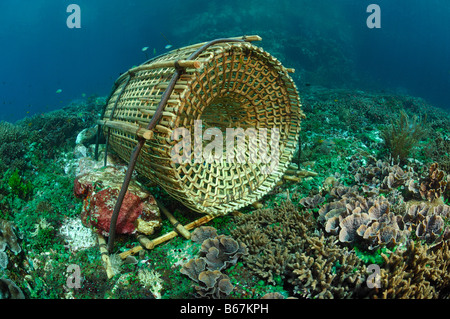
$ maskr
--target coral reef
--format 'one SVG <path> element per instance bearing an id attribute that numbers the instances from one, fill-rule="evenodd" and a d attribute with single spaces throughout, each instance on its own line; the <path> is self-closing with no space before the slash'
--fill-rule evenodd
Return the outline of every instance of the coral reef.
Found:
<path id="1" fill-rule="evenodd" d="M 30 181 L 25 181 L 19 174 L 19 172 L 17 168 L 16 169 L 9 178 L 8 180 L 8 184 L 10 191 L 13 195 L 17 196 L 22 199 L 27 199 L 32 193 L 33 186 L 32 185 Z"/>
<path id="2" fill-rule="evenodd" d="M 405 243 L 411 231 L 415 231 L 417 236 L 429 243 L 437 243 L 446 238 L 448 231 L 442 219 L 447 217 L 448 206 L 441 201 L 436 202 L 434 206 L 412 200 L 421 190 L 416 185 L 422 185 L 422 198 L 427 200 L 440 198 L 447 183 L 441 181 L 444 175 L 442 171 L 437 170 L 436 164 L 430 165 L 430 174 L 419 183 L 419 175 L 411 169 L 405 171 L 397 165 L 392 165 L 369 156 L 366 160 L 353 159 L 350 164 L 353 169 L 355 186 L 349 187 L 338 184 L 329 191 L 329 195 L 332 200 L 318 209 L 318 221 L 322 223 L 326 232 L 334 235 L 338 235 L 341 242 L 348 243 L 371 250 L 381 247 L 393 247 L 400 244 Z"/>
<path id="3" fill-rule="evenodd" d="M 325 237 L 323 233 L 317 232 L 312 214 L 299 211 L 291 201 L 285 201 L 273 209 L 261 209 L 236 218 L 237 227 L 232 232 L 233 236 L 245 243 L 249 250 L 249 255 L 243 257 L 247 267 L 259 277 L 274 285 L 281 281 L 289 284 L 294 296 L 306 298 L 343 298 L 354 297 L 363 293 L 362 283 L 365 279 L 365 269 L 362 262 L 348 248 L 335 245 L 336 237 Z"/>
<path id="4" fill-rule="evenodd" d="M 91 144 L 93 143 L 97 133 L 97 127 L 95 126 L 91 127 L 89 127 L 84 129 L 79 133 L 78 134 L 75 142 L 77 145 L 82 144 Z"/>
<path id="5" fill-rule="evenodd" d="M 17 126 L 24 132 L 26 132 L 27 138 L 29 145 L 34 145 L 39 154 L 39 157 L 51 159 L 57 155 L 60 150 L 74 145 L 78 132 L 90 127 L 94 124 L 99 114 L 104 103 L 104 97 L 94 97 L 81 101 L 75 101 L 71 104 L 60 109 L 46 113 L 39 114 L 25 118 L 17 122 Z"/>
<path id="6" fill-rule="evenodd" d="M 306 86 L 301 88 L 303 107 L 308 116 L 302 123 L 299 151 L 290 170 L 315 169 L 314 178 L 307 177 L 279 185 L 261 199 L 259 205 L 240 209 L 238 213 L 219 217 L 192 232 L 191 240 L 178 237 L 151 250 L 143 250 L 129 260 L 122 260 L 117 253 L 110 256 L 115 276 L 107 280 L 90 222 L 100 228 L 91 211 L 88 219 L 87 209 L 97 202 L 91 197 L 107 187 L 107 178 L 93 176 L 89 183 L 80 183 L 75 191 L 83 200 L 74 197 L 74 178 L 100 169 L 104 162 L 93 160 L 92 129 L 101 107 L 96 97 L 90 102 L 77 103 L 58 111 L 29 118 L 15 124 L 0 122 L 0 187 L 0 294 L 2 298 L 191 298 L 284 298 L 291 296 L 300 298 L 449 298 L 450 284 L 449 268 L 450 218 L 449 132 L 450 117 L 419 98 L 361 91 Z M 425 141 L 414 144 L 399 163 L 382 138 L 411 124 L 418 123 L 410 114 L 427 114 Z M 199 218 L 158 188 L 146 185 L 146 190 L 164 203 L 183 225 Z M 67 265 L 78 264 L 82 271 L 81 288 L 67 288 Z M 369 288 L 367 284 L 371 263 L 380 266 L 380 288 Z M 120 253 L 137 245 L 134 236 L 120 236 L 117 245 Z M 314 50 L 304 48 L 303 59 L 316 59 Z M 174 228 L 165 218 L 161 221 L 163 233 Z M 127 224 L 128 234 L 135 231 L 137 222 Z M 109 171 L 120 184 L 123 180 L 118 172 Z M 119 163 L 109 154 L 108 163 L 119 167 Z M 89 222 L 89 227 L 84 226 L 80 217 Z M 100 157 L 105 146 L 100 145 Z M 155 231 L 149 238 L 159 236 Z M 110 225 L 106 217 L 103 225 Z M 103 202 L 109 202 L 105 194 Z"/>
<path id="7" fill-rule="evenodd" d="M 442 217 L 438 215 L 432 215 L 427 217 L 417 226 L 415 234 L 418 238 L 423 240 L 427 243 L 431 243 L 439 241 L 440 236 L 441 236 L 447 239 L 450 237 L 450 232 L 448 228 L 445 229 L 445 234 L 443 233 L 444 227 L 444 221 Z"/>

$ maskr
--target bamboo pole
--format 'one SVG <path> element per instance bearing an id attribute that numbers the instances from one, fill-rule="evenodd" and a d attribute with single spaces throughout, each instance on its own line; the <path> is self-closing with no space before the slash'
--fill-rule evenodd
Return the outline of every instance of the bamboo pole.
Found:
<path id="1" fill-rule="evenodd" d="M 143 114 L 153 116 L 156 112 L 156 110 L 138 109 L 139 112 Z M 164 116 L 173 117 L 177 117 L 177 115 L 171 112 L 169 112 L 163 111 L 162 114 Z"/>
<path id="2" fill-rule="evenodd" d="M 158 206 L 171 223 L 177 232 L 185 238 L 188 239 L 192 238 L 191 237 L 191 235 L 189 231 L 181 224 L 179 222 L 161 203 L 157 201 Z"/>
<path id="3" fill-rule="evenodd" d="M 139 235 L 138 238 L 140 245 L 133 248 L 120 254 L 121 259 L 124 259 L 131 255 L 133 255 L 143 249 L 152 250 L 156 246 L 169 240 L 177 236 L 179 232 L 175 231 L 172 231 L 159 237 L 153 240 L 149 239 L 143 235 Z M 214 219 L 214 216 L 207 215 L 190 223 L 183 227 L 187 230 L 191 230 L 204 224 Z"/>
<path id="4" fill-rule="evenodd" d="M 125 77 L 131 74 L 134 74 L 138 72 L 143 71 L 151 70 L 161 68 L 172 68 L 179 67 L 184 68 L 199 69 L 203 65 L 201 61 L 193 60 L 168 60 L 166 61 L 155 62 L 150 64 L 143 64 L 136 67 L 132 68 L 120 76 L 116 81 L 121 81 Z"/>
<path id="5" fill-rule="evenodd" d="M 114 276 L 114 272 L 112 269 L 110 259 L 108 253 L 106 241 L 102 235 L 97 233 L 99 248 L 106 272 L 108 279 L 112 278 Z"/>
<path id="6" fill-rule="evenodd" d="M 97 122 L 98 124 L 106 126 L 106 127 L 118 129 L 131 134 L 136 135 L 145 139 L 148 140 L 152 139 L 154 134 L 152 130 L 148 130 L 144 128 L 134 124 L 116 121 L 110 120 L 98 120 Z"/>

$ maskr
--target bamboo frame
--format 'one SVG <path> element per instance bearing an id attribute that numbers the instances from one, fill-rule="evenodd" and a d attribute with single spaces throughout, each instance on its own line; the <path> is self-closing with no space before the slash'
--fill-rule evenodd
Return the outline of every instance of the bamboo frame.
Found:
<path id="1" fill-rule="evenodd" d="M 110 128 L 121 130 L 130 134 L 149 140 L 153 138 L 153 131 L 149 130 L 146 129 L 134 124 L 123 122 L 108 120 L 99 120 L 98 119 L 97 124 Z"/>
<path id="2" fill-rule="evenodd" d="M 116 81 L 121 81 L 128 76 L 136 73 L 142 71 L 147 71 L 160 68 L 174 68 L 179 67 L 184 68 L 197 69 L 201 68 L 203 64 L 201 61 L 179 60 L 170 60 L 168 61 L 163 61 L 151 64 L 145 64 L 132 68 L 120 76 Z"/>
<path id="3" fill-rule="evenodd" d="M 177 232 L 187 239 L 190 239 L 191 235 L 189 231 L 181 224 L 177 221 L 173 215 L 159 202 L 157 201 L 158 206 L 163 213 L 168 219 L 171 223 Z"/>
<path id="4" fill-rule="evenodd" d="M 121 259 L 124 259 L 131 255 L 133 255 L 137 253 L 143 249 L 152 250 L 156 246 L 176 237 L 179 233 L 176 231 L 172 231 L 152 240 L 143 235 L 138 235 L 137 238 L 140 244 L 140 245 L 133 248 L 120 254 L 119 255 Z M 210 221 L 215 218 L 214 216 L 207 215 L 190 223 L 183 227 L 188 231 L 200 226 Z"/>
<path id="5" fill-rule="evenodd" d="M 102 260 L 104 263 L 104 265 L 108 279 L 111 279 L 114 275 L 114 271 L 112 270 L 111 263 L 109 256 L 105 239 L 101 234 L 97 234 L 97 238 L 101 255 Z"/>

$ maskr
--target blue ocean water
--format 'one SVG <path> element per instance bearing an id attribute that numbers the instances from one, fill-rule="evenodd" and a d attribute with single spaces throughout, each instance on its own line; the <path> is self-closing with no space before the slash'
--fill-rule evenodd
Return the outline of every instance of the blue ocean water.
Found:
<path id="1" fill-rule="evenodd" d="M 94 95 L 106 96 L 119 74 L 157 54 L 165 53 L 167 44 L 174 48 L 222 37 L 257 34 L 264 39 L 259 45 L 279 59 L 285 66 L 297 69 L 294 78 L 301 91 L 302 85 L 321 85 L 327 87 L 347 87 L 365 90 L 387 90 L 422 97 L 438 107 L 450 109 L 447 96 L 450 86 L 450 2 L 442 0 L 419 1 L 355 0 L 322 0 L 318 1 L 296 0 L 207 1 L 183 0 L 162 1 L 72 0 L 68 1 L 52 0 L 19 1 L 1 0 L 0 5 L 0 119 L 12 122 L 28 116 L 61 108 L 72 101 Z M 380 28 L 369 28 L 366 21 L 370 14 L 366 9 L 372 3 L 380 7 Z M 80 7 L 80 28 L 68 28 L 67 20 L 71 13 L 66 10 L 71 3 Z"/>

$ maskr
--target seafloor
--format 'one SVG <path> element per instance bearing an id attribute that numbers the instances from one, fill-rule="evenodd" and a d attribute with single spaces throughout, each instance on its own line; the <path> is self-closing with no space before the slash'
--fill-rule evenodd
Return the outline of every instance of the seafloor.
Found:
<path id="1" fill-rule="evenodd" d="M 106 98 L 93 96 L 74 102 L 63 109 L 26 118 L 14 124 L 0 121 L 0 298 L 99 298 L 389 298 L 449 298 L 450 286 L 449 218 L 450 212 L 450 114 L 429 104 L 420 98 L 383 92 L 376 93 L 310 86 L 299 89 L 305 114 L 299 139 L 299 151 L 294 155 L 292 171 L 302 171 L 300 181 L 285 180 L 261 200 L 259 208 L 252 206 L 211 221 L 201 230 L 202 240 L 192 241 L 179 236 L 150 250 L 142 250 L 133 257 L 123 260 L 115 255 L 111 256 L 112 278 L 107 277 L 95 234 L 79 220 L 84 202 L 74 196 L 74 180 L 80 160 L 92 156 L 94 140 L 83 140 L 85 148 L 75 147 L 78 133 L 94 125 Z M 202 216 L 189 211 L 154 185 L 147 188 L 184 225 Z M 121 235 L 115 245 L 117 254 L 139 245 L 134 235 Z M 171 224 L 163 217 L 163 226 L 151 238 L 157 237 L 172 230 Z M 202 239 L 215 248 L 216 254 L 205 253 Z"/>

